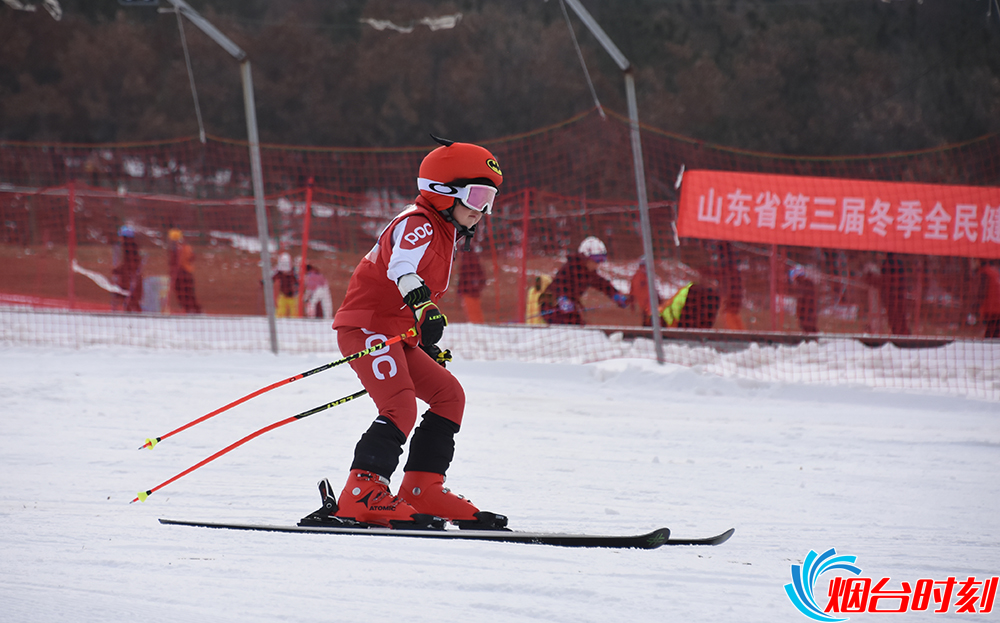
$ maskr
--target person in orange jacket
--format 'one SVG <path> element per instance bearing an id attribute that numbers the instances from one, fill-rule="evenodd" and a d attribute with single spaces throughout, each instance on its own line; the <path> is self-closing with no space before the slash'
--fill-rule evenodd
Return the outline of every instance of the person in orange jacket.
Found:
<path id="1" fill-rule="evenodd" d="M 651 306 L 649 300 L 648 280 L 646 268 L 645 258 L 640 258 L 638 266 L 631 279 L 630 286 L 630 292 L 633 307 L 639 311 L 642 323 L 642 326 L 652 326 Z"/>
<path id="2" fill-rule="evenodd" d="M 168 234 L 168 262 L 170 270 L 171 284 L 178 302 L 185 313 L 201 313 L 201 307 L 198 302 L 195 293 L 193 273 L 194 253 L 192 247 L 184 241 L 182 232 L 178 229 L 171 229 Z"/>
<path id="3" fill-rule="evenodd" d="M 985 329 L 984 338 L 1000 338 L 1000 270 L 994 265 L 990 264 L 988 260 L 972 259 L 972 268 L 978 278 L 974 286 L 975 290 L 974 306 L 977 310 L 980 322 L 984 323 Z"/>
<path id="4" fill-rule="evenodd" d="M 743 281 L 738 266 L 736 255 L 731 242 L 724 241 L 719 244 L 720 278 L 720 287 L 724 293 L 721 303 L 722 323 L 724 329 L 733 330 L 745 330 L 745 326 L 740 315 L 744 293 Z"/>
<path id="5" fill-rule="evenodd" d="M 458 287 L 458 293 L 461 297 L 463 307 L 468 322 L 482 325 L 485 321 L 482 309 L 481 296 L 487 280 L 478 255 L 473 249 L 461 253 L 461 264 Z"/>

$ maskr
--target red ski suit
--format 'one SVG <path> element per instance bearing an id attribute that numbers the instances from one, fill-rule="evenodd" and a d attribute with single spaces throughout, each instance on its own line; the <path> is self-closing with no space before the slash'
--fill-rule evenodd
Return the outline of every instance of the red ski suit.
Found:
<path id="1" fill-rule="evenodd" d="M 396 282 L 404 274 L 416 273 L 430 290 L 433 302 L 437 302 L 448 288 L 457 241 L 456 230 L 421 196 L 384 229 L 374 247 L 361 261 L 353 273 L 343 302 L 334 318 L 333 327 L 337 332 L 339 349 L 345 354 L 358 352 L 406 331 L 415 325 L 414 315 L 405 303 Z M 415 424 L 417 415 L 416 398 L 428 403 L 431 412 L 461 425 L 466 395 L 457 379 L 418 347 L 418 336 L 390 346 L 387 353 L 383 351 L 349 362 L 377 406 L 380 415 L 390 420 L 408 437 Z"/>

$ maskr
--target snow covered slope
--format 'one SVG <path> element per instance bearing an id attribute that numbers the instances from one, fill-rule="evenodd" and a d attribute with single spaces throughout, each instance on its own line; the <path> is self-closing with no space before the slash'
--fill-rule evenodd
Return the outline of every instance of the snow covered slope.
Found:
<path id="1" fill-rule="evenodd" d="M 664 548 L 652 551 L 578 550 L 522 545 L 220 531 L 159 525 L 158 517 L 290 524 L 319 505 L 315 482 L 325 475 L 337 484 L 345 477 L 357 438 L 374 416 L 371 400 L 363 398 L 268 433 L 154 494 L 145 503 L 127 504 L 137 491 L 150 488 L 257 428 L 357 390 L 358 382 L 346 366 L 285 386 L 145 450 L 136 450 L 147 437 L 161 434 L 254 390 L 326 362 L 335 354 L 282 355 L 95 348 L 80 350 L 16 346 L 0 353 L 0 620 L 14 622 L 199 621 L 248 623 L 282 621 L 806 621 L 783 593 L 791 570 L 811 550 L 855 554 L 866 576 L 905 579 L 1000 575 L 1000 406 L 995 402 L 870 390 L 736 380 L 639 359 L 587 364 L 454 361 L 451 368 L 465 384 L 469 403 L 448 484 L 484 508 L 510 515 L 512 527 L 531 530 L 629 533 L 666 525 L 676 537 L 705 536 L 735 526 L 735 537 L 716 548 Z M 893 615 L 900 621 L 966 619 L 970 616 L 926 614 Z"/>

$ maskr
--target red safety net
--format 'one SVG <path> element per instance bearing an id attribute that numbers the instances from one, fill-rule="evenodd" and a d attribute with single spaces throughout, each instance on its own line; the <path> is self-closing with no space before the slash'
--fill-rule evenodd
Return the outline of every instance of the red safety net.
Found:
<path id="1" fill-rule="evenodd" d="M 203 144 L 195 138 L 152 143 L 99 145 L 0 143 L 0 250 L 5 268 L 0 274 L 0 303 L 110 312 L 131 309 L 174 315 L 193 310 L 192 295 L 203 315 L 259 316 L 265 312 L 247 143 L 211 138 Z M 742 237 L 694 238 L 677 231 L 679 172 L 697 170 L 979 187 L 996 198 L 1000 172 L 1000 135 L 921 152 L 830 158 L 789 157 L 732 150 L 644 127 L 642 137 L 658 292 L 663 304 L 690 283 L 678 328 L 735 331 L 742 340 L 764 333 L 885 336 L 980 338 L 984 335 L 983 269 L 970 256 L 844 248 L 833 231 L 824 245 Z M 607 259 L 598 270 L 620 293 L 633 295 L 623 307 L 595 288 L 583 295 L 580 311 L 583 323 L 627 330 L 625 336 L 644 335 L 645 272 L 628 121 L 613 114 L 604 119 L 592 111 L 555 126 L 522 135 L 483 142 L 498 158 L 505 180 L 492 215 L 483 220 L 468 258 L 460 251 L 443 307 L 453 323 L 471 320 L 494 324 L 546 324 L 545 305 L 535 288 L 546 285 L 586 236 L 597 236 L 607 247 Z M 325 317 L 336 308 L 358 259 L 370 249 L 382 227 L 416 195 L 416 170 L 430 146 L 394 149 L 311 148 L 263 144 L 261 148 L 271 251 L 275 258 L 287 252 L 299 274 L 307 263 L 318 271 L 304 285 L 297 314 Z M 124 253 L 118 233 L 123 225 L 132 229 L 140 258 L 136 270 L 122 269 Z M 170 230 L 180 230 L 193 286 L 178 284 L 177 241 L 170 241 Z M 142 299 L 133 302 L 120 292 L 133 292 L 122 279 L 142 284 Z M 463 264 L 469 283 L 460 285 Z"/>

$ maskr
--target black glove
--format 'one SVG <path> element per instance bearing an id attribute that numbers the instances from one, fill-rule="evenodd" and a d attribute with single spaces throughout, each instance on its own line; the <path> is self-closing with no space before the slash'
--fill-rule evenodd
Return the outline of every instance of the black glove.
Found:
<path id="1" fill-rule="evenodd" d="M 453 360 L 450 350 L 445 350 L 443 351 L 436 345 L 425 346 L 421 346 L 421 349 L 431 357 L 437 363 L 444 367 Z"/>
<path id="2" fill-rule="evenodd" d="M 420 345 L 425 348 L 436 344 L 442 337 L 444 328 L 447 324 L 447 318 L 430 299 L 431 294 L 429 289 L 425 284 L 404 295 L 404 301 L 411 309 L 414 315 L 416 323 L 420 333 Z"/>

